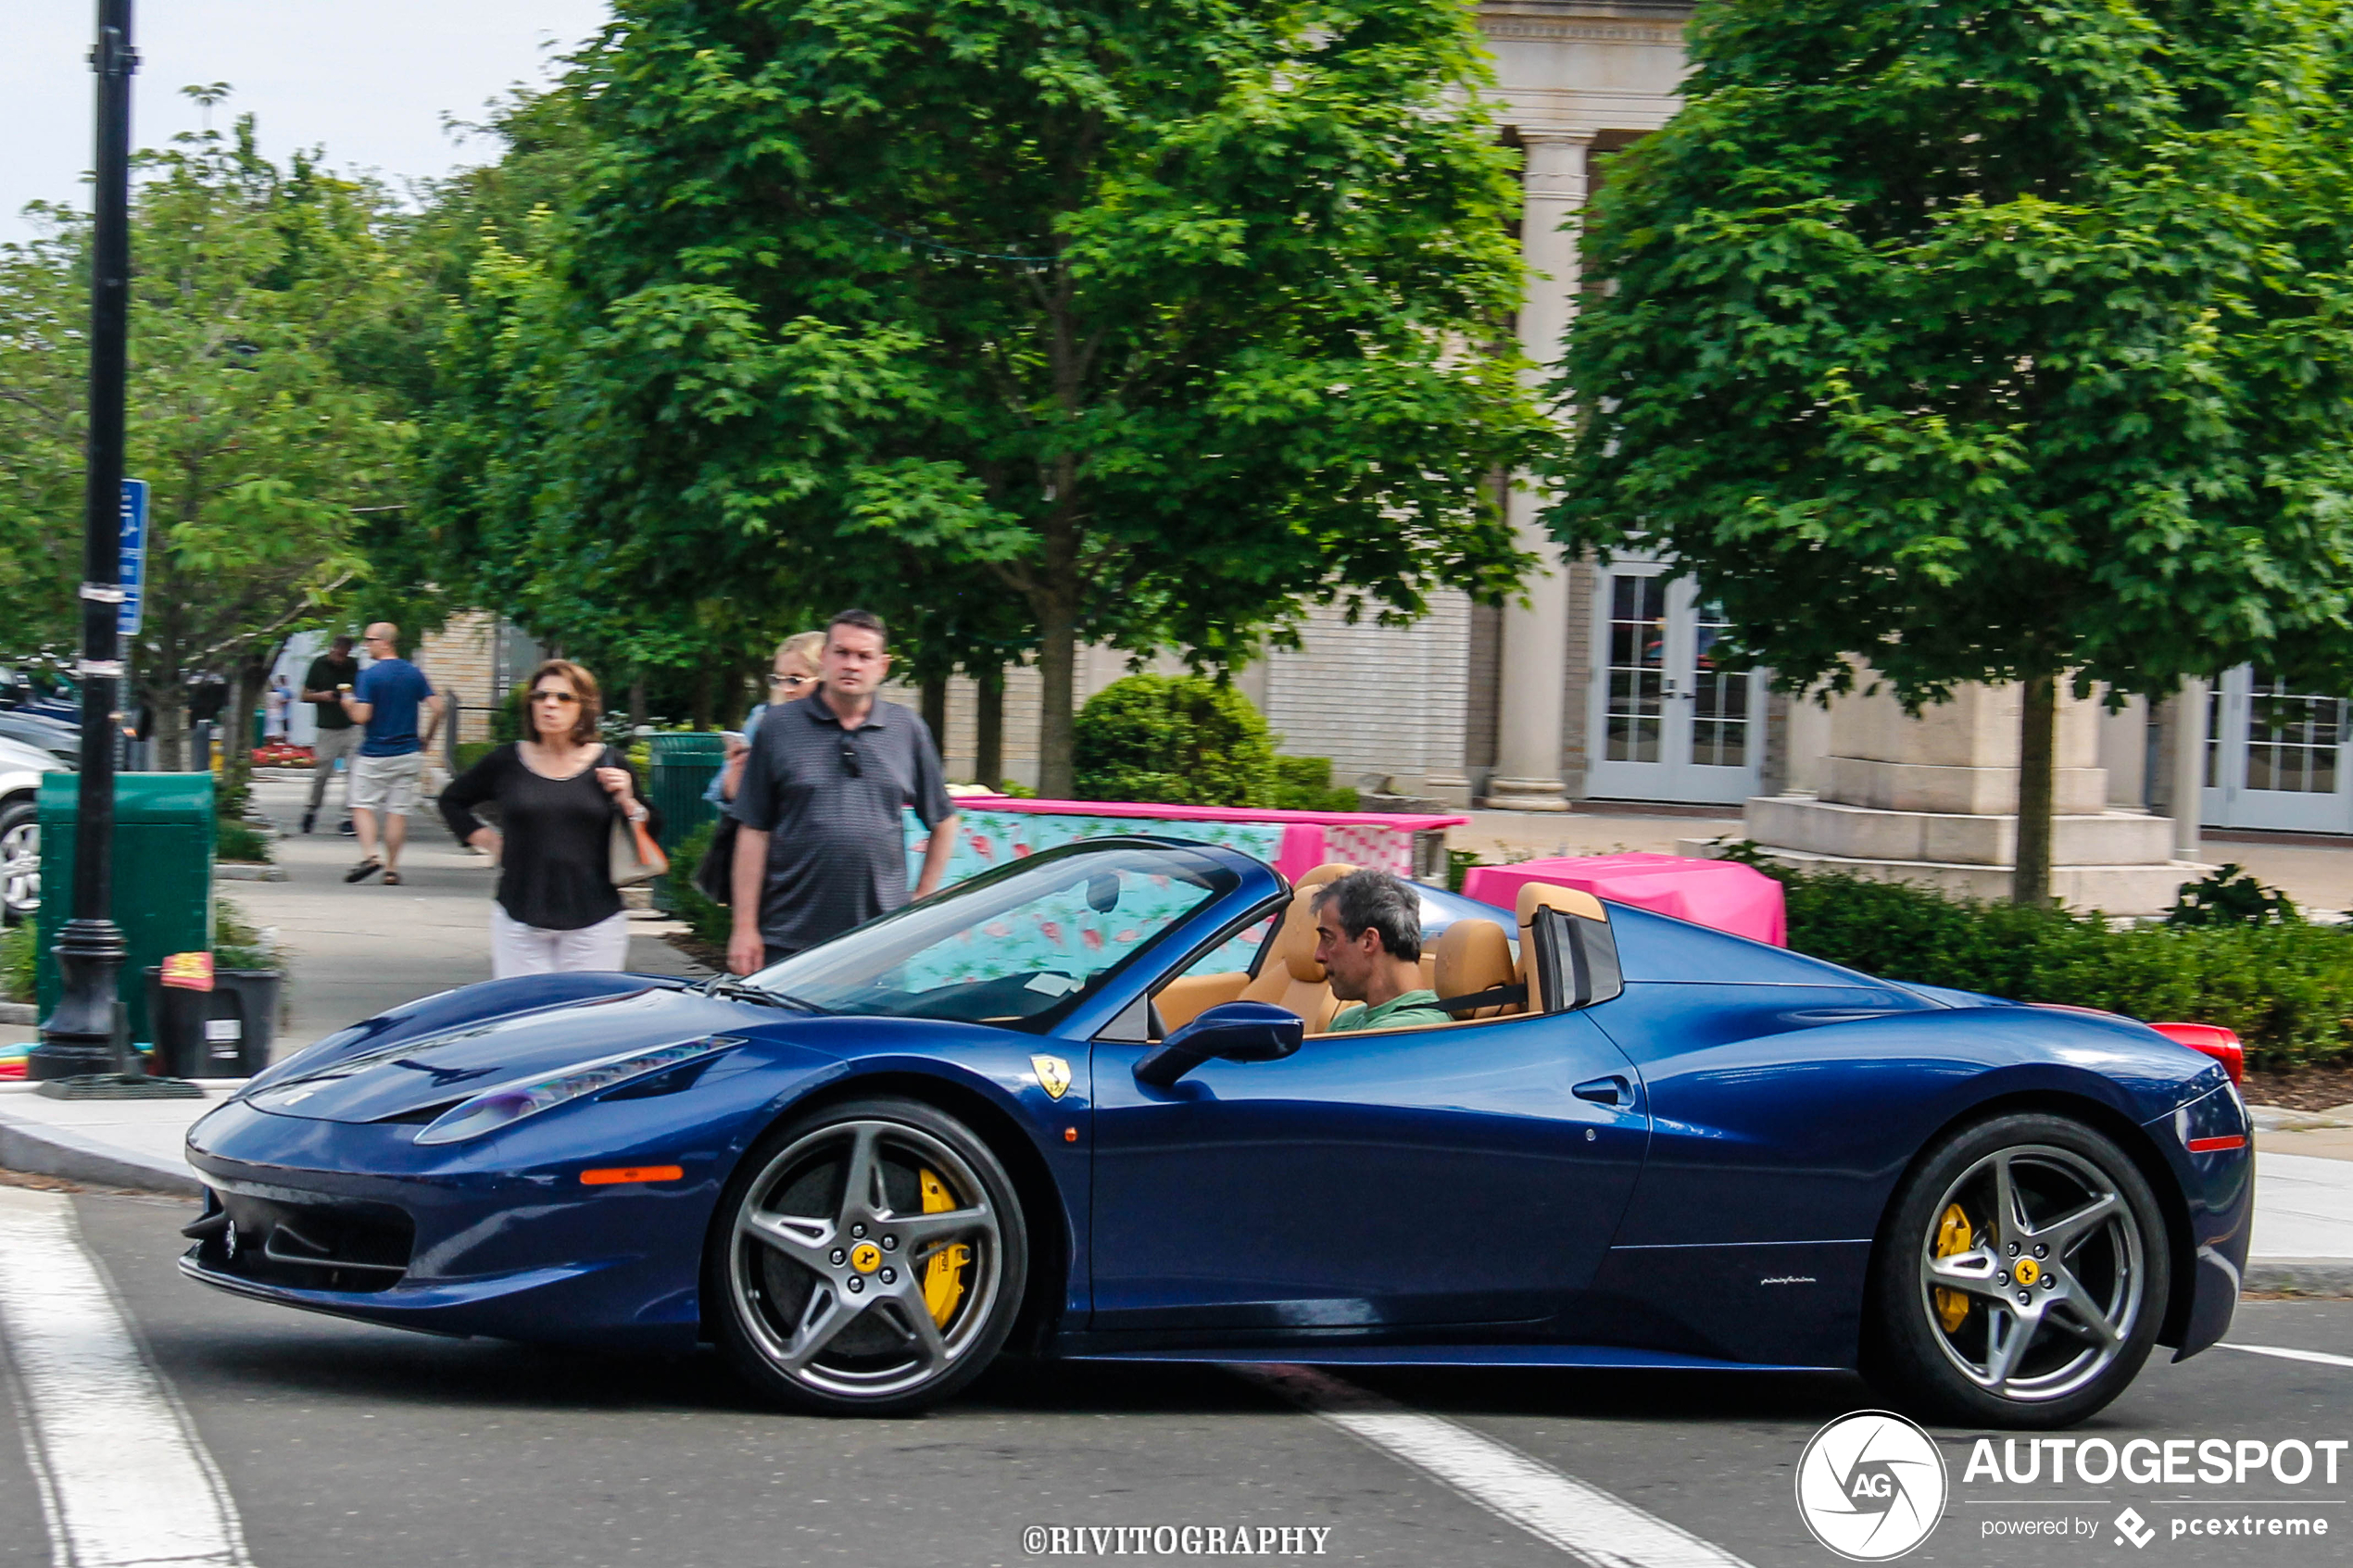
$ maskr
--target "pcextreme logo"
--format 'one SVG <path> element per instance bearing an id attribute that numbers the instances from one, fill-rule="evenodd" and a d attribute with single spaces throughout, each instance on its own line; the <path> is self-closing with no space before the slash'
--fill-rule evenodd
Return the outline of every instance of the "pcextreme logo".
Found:
<path id="1" fill-rule="evenodd" d="M 1826 1424 L 1809 1440 L 1797 1466 L 1795 1487 L 1798 1509 L 1810 1532 L 1829 1551 L 1856 1562 L 1882 1562 L 1900 1557 L 1926 1540 L 1941 1518 L 1947 1497 L 1948 1479 L 1943 1457 L 1929 1436 L 1914 1423 L 1887 1411 L 1867 1411 L 1848 1414 Z"/>

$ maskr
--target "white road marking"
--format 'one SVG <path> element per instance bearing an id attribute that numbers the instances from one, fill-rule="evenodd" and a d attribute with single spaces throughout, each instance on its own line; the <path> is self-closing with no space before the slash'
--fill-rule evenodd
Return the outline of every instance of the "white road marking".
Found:
<path id="1" fill-rule="evenodd" d="M 2284 1359 L 2353 1369 L 2353 1357 L 2287 1348 L 2251 1345 L 2230 1342 L 2218 1342 L 2215 1348 L 2236 1350 Z"/>
<path id="2" fill-rule="evenodd" d="M 1420 1412 L 1312 1368 L 1234 1364 L 1228 1370 L 1283 1397 L 1369 1445 L 1425 1472 L 1479 1506 L 1596 1568 L 1749 1568 L 1743 1560 L 1598 1488 L 1543 1464 L 1516 1449 L 1435 1415 Z"/>
<path id="3" fill-rule="evenodd" d="M 185 1412 L 152 1367 L 111 1288 L 81 1242 L 69 1202 L 58 1195 L 0 1187 L 0 1356 L 12 1367 L 11 1391 L 52 1542 L 55 1568 L 251 1568 L 234 1503 Z"/>

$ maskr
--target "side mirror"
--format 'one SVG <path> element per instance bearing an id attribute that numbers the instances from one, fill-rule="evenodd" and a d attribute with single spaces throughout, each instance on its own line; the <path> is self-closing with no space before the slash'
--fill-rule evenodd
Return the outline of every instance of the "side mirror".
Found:
<path id="1" fill-rule="evenodd" d="M 1204 1060 L 1214 1059 L 1241 1062 L 1271 1061 L 1288 1057 L 1300 1050 L 1304 1035 L 1304 1021 L 1287 1010 L 1265 1002 L 1236 1001 L 1209 1008 L 1139 1060 L 1133 1070 L 1137 1082 L 1151 1087 L 1168 1088 Z"/>

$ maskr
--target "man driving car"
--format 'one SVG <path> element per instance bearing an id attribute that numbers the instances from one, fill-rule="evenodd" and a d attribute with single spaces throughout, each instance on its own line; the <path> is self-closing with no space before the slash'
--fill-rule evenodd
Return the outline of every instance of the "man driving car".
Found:
<path id="1" fill-rule="evenodd" d="M 1314 898 L 1317 935 L 1315 959 L 1323 965 L 1334 997 L 1362 1004 L 1338 1012 L 1327 1031 L 1336 1033 L 1448 1022 L 1451 1016 L 1437 1007 L 1438 994 L 1420 985 L 1420 897 L 1411 886 L 1390 872 L 1361 870 L 1327 884 Z"/>

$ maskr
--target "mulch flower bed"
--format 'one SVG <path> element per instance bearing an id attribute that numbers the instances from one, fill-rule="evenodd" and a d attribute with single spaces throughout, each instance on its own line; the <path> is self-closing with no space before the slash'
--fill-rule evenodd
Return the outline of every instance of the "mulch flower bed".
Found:
<path id="1" fill-rule="evenodd" d="M 2320 1064 L 2282 1071 L 2247 1070 L 2242 1089 L 2248 1103 L 2316 1112 L 2353 1103 L 2353 1065 Z"/>

